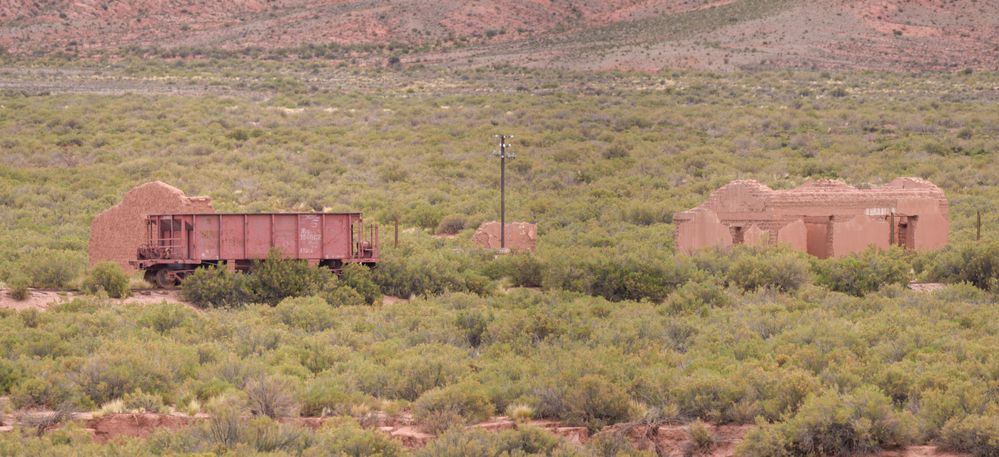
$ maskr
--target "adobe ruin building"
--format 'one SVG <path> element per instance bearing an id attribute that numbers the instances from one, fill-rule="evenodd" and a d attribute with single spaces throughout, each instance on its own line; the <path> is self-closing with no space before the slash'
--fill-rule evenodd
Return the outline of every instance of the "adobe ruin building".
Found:
<path id="1" fill-rule="evenodd" d="M 135 260 L 138 247 L 146 241 L 146 216 L 153 214 L 188 213 L 214 213 L 209 197 L 187 197 L 181 190 L 159 181 L 155 181 L 135 187 L 125 194 L 121 202 L 96 216 L 92 222 L 89 249 L 89 262 L 91 266 L 102 261 L 112 261 L 119 264 L 127 272 L 134 271 L 134 267 L 128 265 L 128 260 Z"/>
<path id="2" fill-rule="evenodd" d="M 506 232 L 505 234 L 506 248 L 514 252 L 535 252 L 537 240 L 537 225 L 533 223 L 523 222 L 511 222 L 506 224 Z M 500 248 L 500 228 L 501 226 L 499 221 L 483 222 L 473 235 L 471 239 L 482 248 L 495 250 Z"/>
<path id="3" fill-rule="evenodd" d="M 918 178 L 905 177 L 896 179 L 881 187 L 858 189 L 841 181 L 824 179 L 807 182 L 793 189 L 776 191 L 754 180 L 736 180 L 718 189 L 700 206 L 675 214 L 677 251 L 688 254 L 701 248 L 737 245 L 784 245 L 823 258 L 849 255 L 873 246 L 884 250 L 895 244 L 907 249 L 929 250 L 941 248 L 947 243 L 949 230 L 948 203 L 943 191 L 931 182 Z"/>

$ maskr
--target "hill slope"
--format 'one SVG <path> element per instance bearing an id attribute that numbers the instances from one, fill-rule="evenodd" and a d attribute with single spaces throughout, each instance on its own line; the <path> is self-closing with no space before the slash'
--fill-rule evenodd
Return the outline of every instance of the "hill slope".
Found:
<path id="1" fill-rule="evenodd" d="M 0 46 L 16 53 L 54 52 L 89 53 L 115 52 L 126 46 L 241 50 L 246 48 L 281 49 L 313 44 L 334 44 L 346 46 L 389 45 L 409 51 L 404 61 L 422 61 L 452 65 L 503 63 L 589 69 L 727 68 L 756 66 L 925 70 L 964 68 L 995 69 L 999 46 L 999 0 L 904 1 L 766 0 L 480 0 L 429 2 L 418 0 L 165 0 L 16 0 L 0 5 Z"/>

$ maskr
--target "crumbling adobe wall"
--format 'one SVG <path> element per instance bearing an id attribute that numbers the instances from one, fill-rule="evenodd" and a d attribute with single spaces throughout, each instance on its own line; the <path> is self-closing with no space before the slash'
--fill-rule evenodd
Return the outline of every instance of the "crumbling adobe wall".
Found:
<path id="1" fill-rule="evenodd" d="M 728 227 L 722 224 L 715 212 L 705 208 L 696 208 L 696 209 L 677 214 L 674 219 L 677 225 L 676 238 L 676 248 L 687 255 L 699 249 L 710 247 L 726 247 L 732 245 L 732 238 Z"/>
<path id="2" fill-rule="evenodd" d="M 796 250 L 803 251 L 807 251 L 807 243 L 806 226 L 803 220 L 796 220 L 779 229 L 777 233 L 777 244 L 784 245 Z"/>
<path id="3" fill-rule="evenodd" d="M 878 249 L 888 249 L 890 237 L 890 222 L 884 219 L 860 215 L 849 218 L 837 218 L 832 221 L 831 226 L 832 251 L 829 256 L 844 256 L 854 253 L 859 253 L 872 246 Z"/>
<path id="4" fill-rule="evenodd" d="M 537 239 L 537 227 L 535 223 L 521 222 L 512 222 L 506 224 L 506 247 L 512 251 L 535 252 Z M 489 249 L 500 249 L 500 222 L 496 221 L 483 222 L 473 235 L 472 240 L 481 247 Z"/>
<path id="5" fill-rule="evenodd" d="M 840 256 L 863 250 L 870 246 L 886 248 L 890 245 L 891 216 L 908 221 L 906 247 L 921 250 L 939 249 L 947 244 L 949 228 L 947 199 L 942 190 L 930 182 L 919 178 L 898 178 L 883 186 L 860 190 L 841 181 L 825 179 L 808 181 L 793 189 L 776 191 L 754 180 L 735 180 L 713 192 L 702 205 L 675 215 L 677 251 L 688 253 L 706 247 L 725 247 L 737 242 L 749 245 L 785 244 L 820 257 Z"/>
<path id="6" fill-rule="evenodd" d="M 92 222 L 89 248 L 89 262 L 91 266 L 101 261 L 112 261 L 118 263 L 126 272 L 135 270 L 127 262 L 136 258 L 136 252 L 140 245 L 146 241 L 146 232 L 145 217 L 152 214 L 187 213 L 210 213 L 214 212 L 209 199 L 205 197 L 188 197 L 180 190 L 163 182 L 155 181 L 138 186 L 127 192 L 120 203 L 97 215 Z"/>

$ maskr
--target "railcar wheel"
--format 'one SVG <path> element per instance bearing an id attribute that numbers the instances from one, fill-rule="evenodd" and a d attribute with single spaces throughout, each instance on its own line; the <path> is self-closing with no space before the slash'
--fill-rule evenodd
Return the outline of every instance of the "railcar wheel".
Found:
<path id="1" fill-rule="evenodd" d="M 167 269 L 162 269 L 158 271 L 157 270 L 155 280 L 156 284 L 159 288 L 168 289 L 175 287 L 175 280 L 171 278 Z"/>

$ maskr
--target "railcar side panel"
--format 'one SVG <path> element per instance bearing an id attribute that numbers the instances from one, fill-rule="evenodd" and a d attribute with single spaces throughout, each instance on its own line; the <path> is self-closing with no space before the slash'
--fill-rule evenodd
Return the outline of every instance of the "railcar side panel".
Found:
<path id="1" fill-rule="evenodd" d="M 321 223 L 319 215 L 302 214 L 297 216 L 298 220 L 298 258 L 318 260 L 322 258 L 321 245 Z"/>
<path id="2" fill-rule="evenodd" d="M 271 228 L 271 215 L 266 214 L 260 215 L 247 215 L 246 240 L 245 239 L 246 255 L 245 259 L 262 259 L 266 258 L 270 249 L 273 235 Z"/>
<path id="3" fill-rule="evenodd" d="M 351 225 L 350 216 L 345 214 L 329 214 L 324 216 L 324 234 L 322 240 L 322 251 L 324 259 L 338 259 L 349 258 L 352 252 Z"/>

